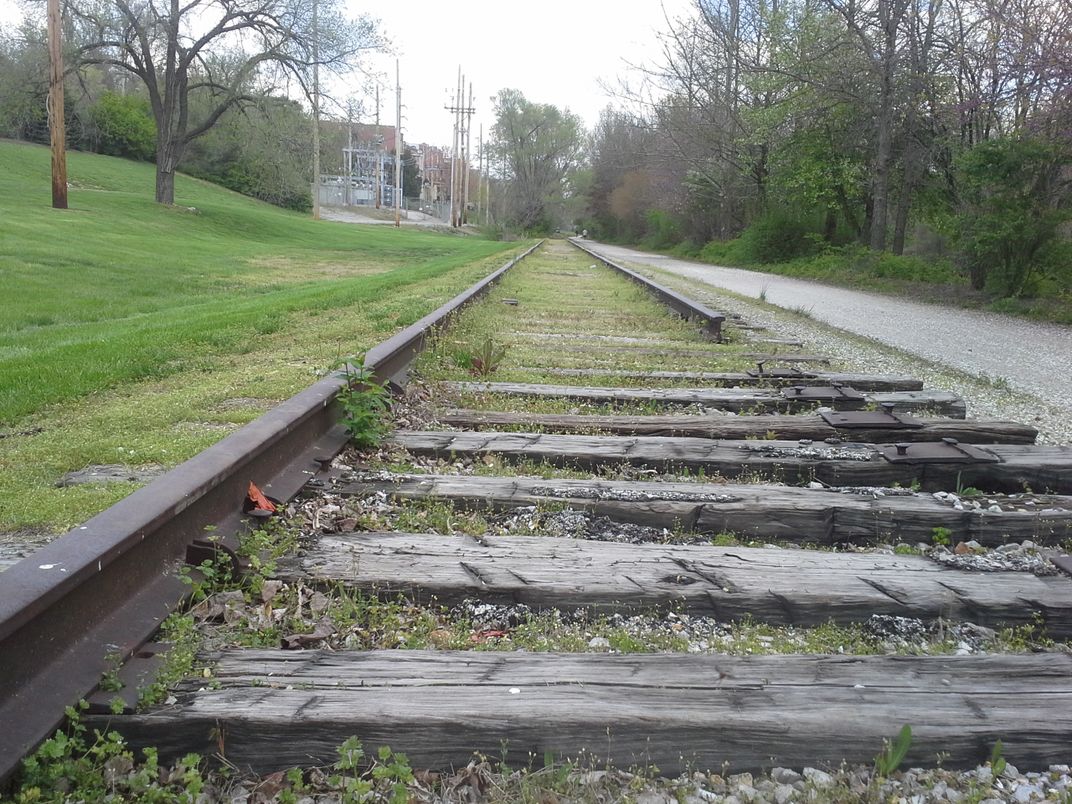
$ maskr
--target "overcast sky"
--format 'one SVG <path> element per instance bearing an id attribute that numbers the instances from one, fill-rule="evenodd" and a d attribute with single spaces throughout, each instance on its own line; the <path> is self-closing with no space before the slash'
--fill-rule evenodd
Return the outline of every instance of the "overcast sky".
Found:
<path id="1" fill-rule="evenodd" d="M 479 123 L 483 122 L 486 134 L 493 121 L 490 98 L 503 88 L 520 89 L 529 100 L 569 108 L 592 126 L 609 100 L 599 82 L 615 84 L 628 63 L 651 61 L 658 53 L 657 32 L 665 28 L 665 13 L 677 17 L 692 0 L 540 0 L 524 3 L 499 0 L 468 0 L 459 4 L 419 2 L 378 5 L 375 12 L 399 54 L 403 95 L 403 128 L 407 141 L 450 144 L 452 119 L 446 107 L 456 84 L 458 65 L 473 83 L 475 113 L 472 132 L 474 150 Z M 382 113 L 394 118 L 393 97 Z M 393 87 L 393 62 L 386 66 Z"/>
<path id="2" fill-rule="evenodd" d="M 403 95 L 403 129 L 407 142 L 449 145 L 452 135 L 452 116 L 445 110 L 455 86 L 459 65 L 473 85 L 476 113 L 473 118 L 472 143 L 475 152 L 480 122 L 487 134 L 493 121 L 490 98 L 503 88 L 520 89 L 529 100 L 570 108 L 591 127 L 609 100 L 599 81 L 614 85 L 629 63 L 649 62 L 658 55 L 657 32 L 665 28 L 665 15 L 678 16 L 695 0 L 539 0 L 523 3 L 513 0 L 464 0 L 460 3 L 386 0 L 374 4 L 361 0 L 347 0 L 352 13 L 366 12 L 379 19 L 400 60 Z M 394 56 L 372 60 L 375 72 L 386 74 L 381 92 L 381 123 L 394 124 Z M 0 0 L 0 25 L 10 26 L 17 17 L 14 0 Z M 369 118 L 374 114 L 374 102 L 366 101 Z M 335 88 L 336 94 L 346 94 L 349 88 Z"/>

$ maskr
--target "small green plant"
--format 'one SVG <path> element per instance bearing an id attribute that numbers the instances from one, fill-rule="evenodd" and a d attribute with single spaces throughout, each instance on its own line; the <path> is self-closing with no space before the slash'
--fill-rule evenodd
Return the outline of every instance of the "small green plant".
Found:
<path id="1" fill-rule="evenodd" d="M 385 787 L 389 788 L 389 796 L 385 798 L 393 804 L 407 804 L 410 800 L 408 786 L 414 782 L 413 772 L 405 754 L 393 752 L 388 746 L 380 746 L 367 774 L 362 775 L 362 769 L 367 763 L 367 758 L 359 737 L 350 737 L 337 748 L 339 758 L 333 768 L 341 773 L 330 778 L 330 784 L 342 791 L 344 801 L 368 801 L 376 790 L 381 794 L 387 793 Z"/>
<path id="2" fill-rule="evenodd" d="M 993 746 L 990 758 L 990 763 L 992 772 L 995 777 L 1001 776 L 1007 767 L 1007 763 L 1003 756 L 1003 743 L 999 738 Z"/>
<path id="3" fill-rule="evenodd" d="M 474 374 L 481 377 L 488 377 L 496 371 L 505 357 L 507 349 L 505 345 L 498 343 L 490 336 L 486 336 L 476 351 L 471 355 L 469 370 Z"/>
<path id="4" fill-rule="evenodd" d="M 389 430 L 387 415 L 389 408 L 389 394 L 386 388 L 375 379 L 373 372 L 364 366 L 364 352 L 338 360 L 333 367 L 347 383 L 339 392 L 337 398 L 344 414 L 344 423 L 356 447 L 363 449 L 375 448 L 382 442 Z"/>
<path id="5" fill-rule="evenodd" d="M 139 761 L 120 735 L 114 732 L 88 734 L 80 716 L 89 706 L 82 700 L 77 707 L 67 707 L 66 725 L 43 743 L 34 754 L 24 760 L 13 799 L 17 802 L 70 801 L 198 801 L 207 781 L 201 769 L 201 757 L 193 754 L 185 757 L 170 770 L 159 767 L 156 750 L 145 748 L 143 760 Z"/>
<path id="6" fill-rule="evenodd" d="M 939 526 L 933 528 L 931 534 L 931 540 L 934 545 L 939 546 L 948 546 L 951 542 L 952 532 L 950 529 Z"/>
<path id="7" fill-rule="evenodd" d="M 118 653 L 113 652 L 108 654 L 104 659 L 108 665 L 108 669 L 103 672 L 98 686 L 102 691 L 113 692 L 121 690 L 124 686 L 119 674 L 120 669 L 123 663 L 122 656 Z"/>
<path id="8" fill-rule="evenodd" d="M 892 741 L 885 741 L 883 749 L 875 758 L 874 765 L 876 776 L 880 778 L 885 778 L 895 771 L 903 762 L 911 743 L 912 733 L 910 726 L 906 724 L 902 728 L 896 738 Z"/>

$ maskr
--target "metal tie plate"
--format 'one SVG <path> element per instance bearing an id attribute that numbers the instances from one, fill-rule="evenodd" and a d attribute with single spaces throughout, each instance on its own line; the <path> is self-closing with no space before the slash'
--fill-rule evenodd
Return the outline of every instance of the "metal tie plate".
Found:
<path id="1" fill-rule="evenodd" d="M 854 389 L 839 383 L 833 383 L 828 386 L 814 386 L 796 385 L 782 389 L 783 397 L 790 400 L 809 401 L 850 401 L 864 403 L 868 397 Z"/>
<path id="2" fill-rule="evenodd" d="M 922 421 L 907 414 L 894 412 L 894 404 L 888 402 L 882 404 L 879 410 L 871 411 L 825 411 L 820 413 L 821 418 L 832 427 L 843 429 L 917 429 L 923 427 Z"/>
<path id="3" fill-rule="evenodd" d="M 961 444 L 954 438 L 945 438 L 940 441 L 932 442 L 902 443 L 881 445 L 877 447 L 880 454 L 890 463 L 933 464 L 944 463 L 964 464 L 997 463 L 1002 460 L 990 451 L 973 445 Z"/>

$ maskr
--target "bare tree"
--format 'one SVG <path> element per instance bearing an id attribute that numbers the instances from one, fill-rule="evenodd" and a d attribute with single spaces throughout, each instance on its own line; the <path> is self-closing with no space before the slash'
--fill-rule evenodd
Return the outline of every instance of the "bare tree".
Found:
<path id="1" fill-rule="evenodd" d="M 71 0 L 68 9 L 74 24 L 81 63 L 113 65 L 138 77 L 145 84 L 157 130 L 155 199 L 160 203 L 174 203 L 174 176 L 189 143 L 209 130 L 228 109 L 253 100 L 256 94 L 269 94 L 281 78 L 292 76 L 307 93 L 311 90 L 306 72 L 316 63 L 328 69 L 343 70 L 364 51 L 381 46 L 374 22 L 364 16 L 352 23 L 343 17 L 338 0 Z M 313 26 L 313 7 L 319 2 L 317 26 Z M 207 110 L 195 118 L 195 109 Z"/>

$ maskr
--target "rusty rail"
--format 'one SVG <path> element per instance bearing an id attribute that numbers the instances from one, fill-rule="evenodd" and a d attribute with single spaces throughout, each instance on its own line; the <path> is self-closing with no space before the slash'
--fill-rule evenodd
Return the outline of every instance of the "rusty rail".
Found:
<path id="1" fill-rule="evenodd" d="M 592 257 L 623 274 L 652 292 L 677 313 L 687 319 L 698 319 L 704 322 L 702 330 L 704 334 L 717 342 L 721 342 L 721 329 L 725 319 L 725 315 L 662 285 L 636 272 L 621 265 L 585 246 L 576 238 L 569 238 L 572 244 Z"/>
<path id="2" fill-rule="evenodd" d="M 335 398 L 345 380 L 328 376 L 0 574 L 0 724 L 0 781 L 9 778 L 25 755 L 61 723 L 65 707 L 87 695 L 116 660 L 133 657 L 187 592 L 175 571 L 189 558 L 227 547 L 246 526 L 240 508 L 251 480 L 275 498 L 290 499 L 323 465 L 315 459 L 336 455 L 348 441 Z M 442 327 L 455 312 L 484 293 L 501 276 L 539 246 L 539 242 L 427 316 L 366 352 L 365 365 L 380 382 L 398 382 L 432 331 Z M 213 528 L 213 542 L 205 539 L 207 527 Z"/>

